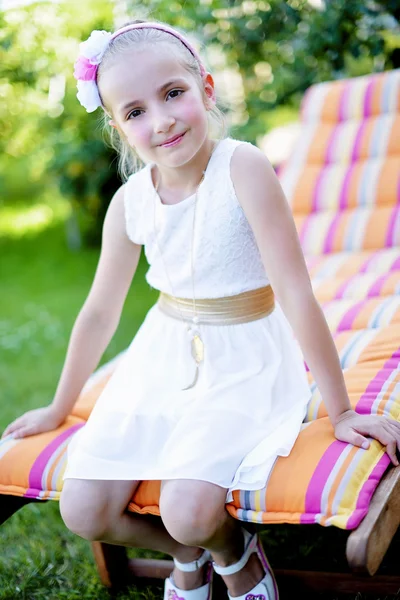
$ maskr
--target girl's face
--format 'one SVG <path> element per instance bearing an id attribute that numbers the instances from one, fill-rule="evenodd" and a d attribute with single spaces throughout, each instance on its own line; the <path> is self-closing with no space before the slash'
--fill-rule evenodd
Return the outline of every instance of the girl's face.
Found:
<path id="1" fill-rule="evenodd" d="M 203 95 L 195 78 L 174 56 L 166 45 L 157 45 L 157 50 L 148 47 L 139 51 L 135 50 L 113 65 L 101 76 L 100 89 L 103 100 L 113 116 L 110 125 L 118 128 L 120 132 L 145 162 L 152 162 L 169 167 L 178 167 L 189 161 L 198 151 L 207 138 L 208 129 L 207 109 L 214 104 L 214 83 L 211 75 L 207 74 L 203 79 L 204 90 L 207 100 L 203 100 Z M 177 141 L 170 141 L 178 136 Z"/>

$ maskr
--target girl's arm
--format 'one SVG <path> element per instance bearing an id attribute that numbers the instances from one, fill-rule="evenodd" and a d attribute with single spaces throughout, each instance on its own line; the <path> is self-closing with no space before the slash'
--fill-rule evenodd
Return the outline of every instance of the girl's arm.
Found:
<path id="1" fill-rule="evenodd" d="M 351 408 L 337 351 L 321 308 L 314 295 L 291 211 L 274 170 L 263 153 L 254 146 L 243 144 L 235 150 L 231 163 L 231 175 L 238 199 L 254 233 L 266 271 L 272 287 L 301 347 L 303 354 L 321 393 L 337 438 L 364 447 L 370 445 L 364 435 L 370 435 L 385 444 L 392 461 L 397 464 L 396 447 L 400 447 L 400 424 L 393 420 L 381 417 L 357 415 Z"/>
<path id="2" fill-rule="evenodd" d="M 131 242 L 126 235 L 124 209 L 124 186 L 121 186 L 112 199 L 106 215 L 103 227 L 101 254 L 93 282 L 86 300 L 73 326 L 65 361 L 54 398 L 49 407 L 27 412 L 8 426 L 2 436 L 12 433 L 17 437 L 34 434 L 53 428 L 62 423 L 70 413 L 85 383 L 98 364 L 118 325 L 124 302 L 139 261 L 141 246 Z"/>

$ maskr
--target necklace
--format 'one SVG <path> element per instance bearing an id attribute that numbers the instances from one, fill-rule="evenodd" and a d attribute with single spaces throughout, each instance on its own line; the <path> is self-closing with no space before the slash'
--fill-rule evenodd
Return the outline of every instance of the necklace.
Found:
<path id="1" fill-rule="evenodd" d="M 200 187 L 205 177 L 206 170 L 216 146 L 215 144 L 199 183 L 196 188 L 195 194 L 193 214 L 192 236 L 191 247 L 191 273 L 193 296 L 193 312 L 192 323 L 190 326 L 184 318 L 171 281 L 163 254 L 158 243 L 158 237 L 156 233 L 156 197 L 157 196 L 161 178 L 159 178 L 155 186 L 154 207 L 154 233 L 157 247 L 163 262 L 165 271 L 173 297 L 177 306 L 182 321 L 186 327 L 187 333 L 190 339 L 191 349 L 191 353 L 196 365 L 194 378 L 191 384 L 182 389 L 187 390 L 193 388 L 198 380 L 200 363 L 204 360 L 204 344 L 198 329 L 199 318 L 197 314 L 195 294 L 194 271 L 193 248 L 194 244 L 195 222 L 198 193 Z"/>

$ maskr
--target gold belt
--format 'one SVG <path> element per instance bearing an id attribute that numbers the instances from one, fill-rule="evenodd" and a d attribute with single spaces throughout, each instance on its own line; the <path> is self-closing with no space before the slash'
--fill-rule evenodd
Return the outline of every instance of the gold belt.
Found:
<path id="1" fill-rule="evenodd" d="M 203 299 L 196 299 L 196 311 L 198 318 L 198 323 L 220 325 L 224 325 L 245 323 L 259 319 L 269 315 L 273 311 L 275 306 L 273 290 L 270 285 L 264 287 L 244 292 L 237 295 L 219 298 Z M 158 300 L 158 306 L 165 314 L 178 319 L 183 319 L 186 321 L 192 321 L 194 315 L 192 299 L 180 298 L 175 297 L 161 291 Z"/>

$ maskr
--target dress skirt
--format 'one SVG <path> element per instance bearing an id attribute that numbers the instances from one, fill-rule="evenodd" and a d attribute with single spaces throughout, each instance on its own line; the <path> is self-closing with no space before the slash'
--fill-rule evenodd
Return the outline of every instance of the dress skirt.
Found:
<path id="1" fill-rule="evenodd" d="M 185 322 L 163 313 L 156 302 L 148 312 L 140 328 L 97 401 L 88 422 L 73 438 L 68 449 L 68 463 L 64 478 L 107 480 L 153 480 L 192 479 L 210 482 L 227 489 L 227 501 L 231 500 L 233 490 L 256 490 L 264 487 L 277 456 L 288 456 L 299 433 L 310 396 L 310 390 L 301 353 L 281 308 L 277 305 L 271 315 L 246 323 L 223 325 L 200 324 L 199 328 L 204 344 L 204 360 L 200 365 L 199 377 L 194 388 L 182 390 L 194 380 L 195 368 Z"/>

